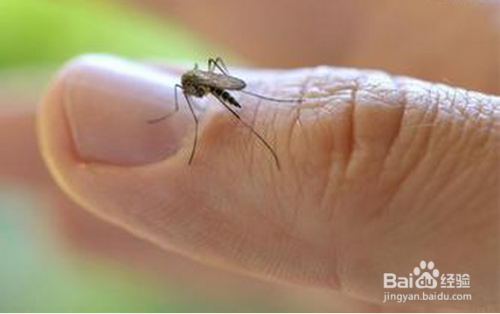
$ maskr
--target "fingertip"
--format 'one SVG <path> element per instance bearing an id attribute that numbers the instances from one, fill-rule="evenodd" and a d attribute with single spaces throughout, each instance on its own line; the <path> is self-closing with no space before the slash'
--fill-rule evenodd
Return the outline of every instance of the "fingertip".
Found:
<path id="1" fill-rule="evenodd" d="M 153 124 L 147 123 L 148 119 L 160 116 L 173 107 L 173 77 L 160 73 L 153 69 L 109 56 L 95 55 L 86 55 L 69 62 L 55 77 L 42 98 L 37 115 L 37 132 L 40 149 L 45 162 L 51 174 L 61 188 L 74 200 L 82 206 L 101 215 L 105 212 L 115 220 L 123 221 L 123 208 L 134 202 L 138 202 L 135 207 L 149 209 L 140 197 L 130 201 L 134 193 L 139 193 L 143 189 L 151 189 L 158 178 L 168 176 L 169 171 L 147 171 L 141 168 L 153 164 L 163 165 L 163 161 L 167 161 L 167 166 L 172 158 L 180 148 L 183 135 L 189 127 L 182 112 L 171 119 Z M 145 174 L 150 172 L 149 181 L 140 186 L 137 184 Z"/>

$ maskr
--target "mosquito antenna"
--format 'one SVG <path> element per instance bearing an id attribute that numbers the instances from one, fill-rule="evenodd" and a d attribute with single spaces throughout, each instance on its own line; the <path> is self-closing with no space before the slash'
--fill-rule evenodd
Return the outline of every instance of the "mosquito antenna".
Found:
<path id="1" fill-rule="evenodd" d="M 276 102 L 293 103 L 300 103 L 304 100 L 300 98 L 298 99 L 284 99 L 276 98 L 265 96 L 251 92 L 244 90 L 240 90 L 240 92 L 246 94 L 262 99 Z"/>
<path id="2" fill-rule="evenodd" d="M 237 112 L 236 112 L 230 107 L 219 97 L 215 95 L 214 95 L 217 100 L 227 109 L 246 127 L 253 133 L 270 152 L 275 160 L 276 165 L 279 171 L 281 168 L 280 163 L 277 155 L 273 148 L 270 145 L 259 133 L 255 131 L 253 127 L 252 127 L 243 120 Z"/>

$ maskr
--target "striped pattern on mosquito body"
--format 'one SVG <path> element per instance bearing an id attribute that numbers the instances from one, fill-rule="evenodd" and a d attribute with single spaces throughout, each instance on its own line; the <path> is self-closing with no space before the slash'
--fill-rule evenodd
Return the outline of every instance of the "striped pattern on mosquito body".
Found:
<path id="1" fill-rule="evenodd" d="M 211 93 L 212 93 L 218 97 L 222 100 L 227 102 L 236 107 L 241 108 L 241 106 L 236 100 L 230 93 L 223 89 L 211 86 L 210 87 Z"/>

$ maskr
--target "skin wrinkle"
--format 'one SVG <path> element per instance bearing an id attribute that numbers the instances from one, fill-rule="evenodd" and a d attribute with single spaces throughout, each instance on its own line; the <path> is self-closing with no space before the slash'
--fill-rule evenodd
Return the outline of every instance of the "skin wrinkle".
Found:
<path id="1" fill-rule="evenodd" d="M 396 154 L 395 149 L 396 151 L 396 145 L 401 138 L 405 117 L 408 113 L 407 108 L 408 101 L 407 96 L 404 90 L 404 86 L 401 83 L 397 78 L 391 77 L 394 86 L 396 86 L 396 90 L 401 94 L 401 98 L 400 104 L 402 108 L 402 112 L 399 118 L 398 128 L 395 135 L 393 139 L 389 144 L 389 148 L 387 154 L 387 156 L 382 167 L 382 172 L 389 167 L 386 166 L 388 161 L 392 156 L 394 154 Z M 407 151 L 402 153 L 406 156 Z"/>
<path id="2" fill-rule="evenodd" d="M 396 88 L 388 91 L 389 93 L 393 93 L 394 92 L 398 94 L 398 99 L 397 104 L 401 107 L 399 108 L 395 109 L 401 111 L 396 119 L 397 123 L 396 129 L 387 146 L 388 147 L 386 155 L 390 155 L 391 151 L 394 147 L 394 144 L 400 135 L 402 125 L 403 121 L 403 116 L 405 111 L 406 105 L 406 97 L 397 86 L 397 84 L 392 76 L 389 76 L 391 82 Z M 382 101 L 383 103 L 383 99 L 379 99 Z M 384 166 L 382 166 L 383 170 Z"/>
<path id="3" fill-rule="evenodd" d="M 458 127 L 456 136 L 458 139 L 457 141 L 453 141 L 450 151 L 454 149 L 452 148 L 459 147 L 457 148 L 460 152 L 460 144 L 465 141 L 466 145 L 471 138 L 472 137 L 468 136 L 464 137 L 466 127 L 474 120 L 474 117 L 466 113 L 466 110 L 460 106 L 457 100 L 456 96 L 457 92 L 455 92 L 454 95 L 453 100 L 449 102 L 449 106 L 456 109 L 460 116 L 461 115 L 463 119 L 453 119 L 450 128 L 449 132 L 450 136 L 455 132 L 452 131 Z M 464 101 L 466 104 L 468 100 L 467 92 L 464 97 Z M 445 96 L 449 95 L 448 90 L 445 90 Z M 449 97 L 445 97 L 446 100 Z"/>
<path id="4" fill-rule="evenodd" d="M 349 103 L 352 108 L 352 113 L 349 134 L 349 138 L 348 143 L 350 143 L 350 148 L 347 153 L 348 153 L 346 160 L 347 160 L 346 164 L 346 168 L 344 177 L 347 181 L 349 178 L 349 173 L 352 166 L 353 160 L 358 144 L 356 140 L 356 112 L 358 108 L 357 104 L 357 100 L 359 87 L 359 83 L 356 79 L 353 89 L 351 91 Z"/>
<path id="5" fill-rule="evenodd" d="M 299 201 L 303 200 L 305 195 L 303 186 L 302 182 L 304 182 L 299 174 L 300 167 L 297 166 L 296 160 L 293 153 L 292 146 L 293 140 L 292 142 L 293 135 L 296 130 L 297 120 L 296 121 L 297 115 L 296 110 L 292 109 L 291 114 L 296 114 L 292 117 L 289 129 L 287 132 L 286 142 L 285 145 L 287 149 L 288 154 L 288 158 L 285 159 L 291 162 L 291 167 L 288 168 L 292 171 L 292 175 L 297 183 L 295 186 L 297 187 L 296 192 L 296 196 Z M 290 227 L 290 231 L 293 235 L 294 230 L 296 227 L 298 216 L 298 206 L 297 209 L 293 210 Z M 304 141 L 300 141 L 300 137 L 295 136 L 295 142 L 299 142 L 301 143 Z M 299 129 L 303 130 L 302 128 Z"/>
<path id="6" fill-rule="evenodd" d="M 451 141 L 451 145 L 448 150 L 449 154 L 443 154 L 440 159 L 439 157 L 435 166 L 436 171 L 432 172 L 430 180 L 434 180 L 439 174 L 440 182 L 449 182 L 444 187 L 444 189 L 453 184 L 452 179 L 457 179 L 456 177 L 457 169 L 461 168 L 457 162 L 449 163 L 454 166 L 451 168 L 442 165 L 450 158 L 455 158 L 455 156 L 463 156 L 463 155 L 453 153 L 457 150 L 460 150 L 460 144 L 464 141 L 471 138 L 470 134 L 464 138 L 464 130 L 466 127 L 468 119 L 464 119 L 456 120 L 454 115 L 451 121 L 446 117 L 444 117 L 447 124 L 441 123 L 443 126 L 448 128 L 448 130 L 440 130 L 438 134 L 446 133 L 446 138 L 440 137 L 441 141 L 449 141 L 450 138 L 458 138 L 455 140 Z M 460 122 L 460 126 L 457 132 L 453 133 L 453 125 Z M 448 105 L 451 107 L 457 107 L 457 102 L 455 97 L 455 102 Z M 460 113 L 460 110 L 452 110 L 452 114 Z M 440 89 L 436 91 L 440 97 Z M 438 111 L 442 109 L 442 106 L 438 106 Z M 462 159 L 462 163 L 467 162 L 467 160 Z M 442 100 L 437 103 L 442 105 Z M 439 87 L 433 84 L 433 87 L 439 88 Z M 459 171 L 458 177 L 462 172 L 464 171 Z M 428 191 L 432 187 L 427 187 Z"/>
<path id="7" fill-rule="evenodd" d="M 395 197 L 400 193 L 401 189 L 407 186 L 406 182 L 410 179 L 415 177 L 414 174 L 418 172 L 429 151 L 429 147 L 431 142 L 432 130 L 425 130 L 426 133 L 422 134 L 415 131 L 410 139 L 407 139 L 407 144 L 409 148 L 414 145 L 419 136 L 424 136 L 423 143 L 424 147 L 419 147 L 417 156 L 412 158 L 413 162 L 409 165 L 406 165 L 407 169 L 402 177 L 392 184 L 394 188 L 391 192 L 391 198 L 388 204 L 388 208 L 394 207 L 398 206 L 392 206 Z M 431 113 L 430 119 L 434 122 L 438 119 L 438 110 L 437 105 L 440 97 L 437 97 L 435 104 L 425 106 L 426 109 L 419 119 L 419 125 L 423 121 L 428 120 L 427 116 Z M 408 103 L 408 97 L 405 91 L 406 82 L 402 82 L 395 79 L 399 89 L 403 92 L 405 101 Z M 406 130 L 404 119 L 404 115 L 403 113 L 401 128 L 400 126 L 398 137 L 400 137 L 402 132 Z M 413 114 L 407 110 L 413 110 L 406 105 L 405 108 L 406 116 Z M 395 147 L 400 144 L 396 140 L 392 146 Z M 407 148 L 403 153 L 404 154 L 410 150 Z M 418 198 L 418 194 L 414 197 Z M 415 191 L 414 191 L 414 193 L 420 193 Z M 423 191 L 419 192 L 423 194 Z"/>
<path id="8" fill-rule="evenodd" d="M 348 108 L 354 108 L 355 106 L 358 87 L 357 81 L 355 79 L 353 86 L 337 88 L 333 90 L 328 89 L 329 95 L 329 99 L 324 102 L 319 102 L 319 105 L 314 106 L 315 111 L 318 121 L 329 121 L 323 117 L 325 116 L 319 116 L 319 113 L 316 107 L 320 106 L 328 109 L 331 102 L 337 100 L 336 95 L 340 96 L 344 93 L 339 92 L 349 91 L 349 97 L 345 102 L 348 106 Z M 333 178 L 332 174 L 334 167 L 334 160 L 335 148 L 333 145 L 330 149 L 328 168 L 326 172 L 324 188 L 320 195 L 320 208 L 326 208 L 327 201 L 331 199 L 330 194 L 331 188 L 331 184 L 336 183 L 340 186 L 344 176 L 336 178 Z M 346 154 L 346 160 L 345 171 L 347 174 L 352 154 L 352 150 L 354 146 L 354 109 L 348 111 L 352 114 L 346 118 L 350 121 L 349 126 L 352 128 L 348 131 L 347 138 L 348 148 L 346 152 L 340 152 Z M 333 129 L 328 124 L 328 132 L 333 133 Z M 331 213 L 332 220 L 334 220 L 335 213 Z M 328 115 L 335 114 L 337 112 L 328 112 Z M 327 82 L 325 82 L 326 86 L 328 86 Z"/>
<path id="9" fill-rule="evenodd" d="M 385 84 L 395 85 L 394 78 L 382 72 L 384 78 L 388 78 L 388 82 L 378 82 L 372 83 L 368 79 L 362 89 L 366 91 L 362 102 L 367 105 L 372 102 L 381 107 L 384 105 L 389 108 L 393 108 L 395 104 L 401 104 L 400 95 L 401 93 L 398 88 L 391 87 L 386 89 Z M 375 180 L 379 181 L 384 171 L 387 159 L 391 152 L 395 141 L 399 134 L 401 128 L 402 118 L 404 111 L 404 103 L 403 106 L 397 107 L 394 109 L 398 111 L 398 117 L 390 117 L 390 121 L 385 118 L 386 122 L 396 121 L 397 125 L 395 126 L 396 130 L 383 136 L 382 140 L 388 140 L 388 142 L 383 144 L 382 148 L 384 152 L 385 157 L 379 170 L 379 174 Z M 385 111 L 385 108 L 381 109 Z M 386 126 L 382 126 L 383 129 Z M 397 96 L 395 100 L 395 96 Z"/>
<path id="10" fill-rule="evenodd" d="M 316 118 L 314 119 L 318 120 L 318 126 L 319 128 L 322 123 L 323 125 L 324 118 L 324 114 L 322 117 L 317 111 L 313 111 L 316 116 Z M 306 107 L 309 108 L 309 106 L 303 104 L 299 104 L 298 107 L 298 109 L 300 109 L 295 111 L 298 112 L 302 107 Z M 306 127 L 302 127 L 304 128 L 300 128 L 305 132 L 308 132 L 305 130 L 309 129 Z M 325 175 L 325 184 L 324 182 L 323 186 L 326 186 L 327 178 Z M 323 103 L 320 105 L 324 106 L 329 103 Z M 313 126 L 313 128 L 316 128 L 316 126 Z M 306 84 L 308 83 L 303 83 Z M 318 103 L 320 102 L 315 102 Z M 330 132 L 332 131 L 327 131 Z M 307 169 L 302 169 L 305 170 Z M 302 112 L 301 113 L 302 115 Z M 309 122 L 310 124 L 310 121 Z M 306 140 L 307 142 L 307 139 Z"/>
<path id="11" fill-rule="evenodd" d="M 462 122 L 458 134 L 458 140 L 454 144 L 458 153 L 457 155 L 466 150 L 466 149 L 470 144 L 473 139 L 474 141 L 474 136 L 478 131 L 479 129 L 476 124 L 481 123 L 481 121 L 477 114 L 474 116 L 472 116 L 468 119 Z M 472 161 L 475 153 L 477 154 L 479 152 L 468 152 L 468 154 L 464 156 L 466 158 L 462 158 L 460 163 L 455 166 L 457 169 L 466 168 L 469 166 L 469 161 Z M 466 128 L 468 132 L 466 134 Z M 471 134 L 471 130 L 475 130 L 472 132 Z"/>
<path id="12" fill-rule="evenodd" d="M 442 98 L 438 92 L 434 98 L 432 95 L 434 84 L 426 95 L 428 98 L 420 98 L 418 102 L 426 104 L 424 115 L 424 120 L 430 111 L 431 126 L 432 125 L 436 126 L 428 131 L 426 140 L 424 144 L 426 146 L 418 151 L 423 151 L 412 166 L 410 171 L 406 174 L 405 179 L 399 183 L 399 188 L 406 186 L 409 179 L 414 178 L 419 171 L 429 172 L 428 168 L 428 164 L 425 164 L 430 152 L 435 150 L 429 148 L 432 146 L 441 146 L 436 143 L 436 134 L 438 134 L 438 141 L 442 142 L 446 139 L 439 136 L 443 131 L 438 129 L 441 126 L 447 128 L 447 126 L 442 123 L 438 123 L 440 116 L 440 110 L 439 105 Z M 433 179 L 436 178 L 438 172 L 443 171 L 441 165 L 447 154 L 441 154 L 440 157 L 432 157 L 436 161 L 433 166 L 434 170 L 430 173 L 430 177 L 428 181 L 433 182 Z M 429 203 L 433 201 L 433 199 L 429 199 L 428 200 L 429 191 L 433 191 L 429 194 L 434 197 L 434 186 L 430 185 L 424 185 L 423 189 L 415 193 L 415 199 L 427 199 Z M 433 103 L 429 103 L 433 98 L 435 99 Z M 415 209 L 411 208 L 409 210 L 413 211 Z M 450 170 L 445 169 L 449 173 Z M 446 131 L 443 133 L 449 134 Z M 418 208 L 418 205 L 413 208 Z"/>
<path id="13" fill-rule="evenodd" d="M 308 74 L 300 87 L 299 93 L 299 97 L 302 101 L 303 102 L 299 103 L 293 111 L 295 114 L 294 121 L 293 119 L 292 123 L 298 123 L 301 127 L 302 130 L 304 130 L 301 119 L 301 108 L 304 103 L 304 100 L 306 96 L 307 91 L 309 88 L 310 83 L 313 76 Z"/>
<path id="14" fill-rule="evenodd" d="M 316 128 L 321 129 L 323 125 L 328 129 L 324 130 L 319 130 L 320 133 L 336 134 L 334 129 L 333 129 L 328 116 L 339 114 L 334 110 L 330 110 L 331 106 L 330 105 L 334 100 L 338 100 L 340 98 L 334 96 L 341 96 L 343 91 L 351 90 L 351 88 L 346 88 L 344 87 L 332 89 L 328 89 L 329 78 L 323 82 L 317 83 L 322 88 L 327 91 L 329 95 L 328 98 L 323 97 L 313 104 L 301 105 L 301 107 L 306 107 L 306 109 L 317 108 L 313 112 L 318 125 Z M 332 191 L 328 183 L 335 183 L 331 180 L 340 180 L 341 178 L 332 178 L 332 170 L 331 170 L 326 172 L 323 187 L 323 191 L 319 193 L 321 201 L 319 208 L 324 208 L 323 212 L 327 210 L 325 203 L 328 198 L 328 194 Z M 336 149 L 334 147 L 326 149 L 331 152 L 329 164 L 331 169 L 333 169 L 334 164 L 333 155 Z M 320 110 L 317 110 L 318 105 L 326 109 L 324 114 L 320 114 Z M 334 212 L 326 219 L 333 221 Z M 339 278 L 337 274 L 335 278 Z M 342 153 L 345 151 L 342 148 Z M 334 204 L 333 207 L 337 207 Z M 333 254 L 338 254 L 334 252 Z"/>
<path id="15" fill-rule="evenodd" d="M 358 87 L 356 83 L 351 90 L 350 97 L 347 102 L 352 110 L 349 110 L 350 115 L 349 120 L 349 128 L 347 136 L 348 140 L 348 145 L 345 169 L 345 174 L 347 174 L 352 155 L 352 151 L 354 148 L 354 114 L 355 110 Z M 334 258 L 337 259 L 334 277 L 339 291 L 343 291 L 342 280 L 340 274 L 342 267 L 342 263 L 338 260 L 339 252 L 339 244 L 341 243 L 339 233 L 337 228 L 333 228 L 333 240 Z M 330 155 L 330 165 L 327 174 L 327 183 L 321 195 L 322 195 L 320 203 L 321 208 L 326 208 L 326 203 L 328 199 L 328 195 L 330 190 L 330 186 L 334 180 L 341 180 L 341 178 L 332 178 L 333 160 L 333 156 Z M 333 208 L 335 208 L 331 215 L 331 220 L 335 222 L 335 217 L 338 212 L 338 202 L 334 200 Z M 338 185 L 342 185 L 341 181 Z"/>
<path id="16" fill-rule="evenodd" d="M 304 102 L 300 102 L 296 107 L 292 108 L 290 114 L 293 115 L 291 119 L 291 125 L 286 145 L 287 145 L 289 154 L 289 158 L 286 160 L 290 160 L 292 165 L 291 169 L 295 173 L 293 174 L 297 181 L 298 182 L 303 182 L 299 173 L 299 169 L 300 169 L 297 165 L 291 146 L 294 131 L 298 131 L 300 128 L 301 134 L 294 137 L 298 140 L 303 139 L 300 142 L 301 144 L 305 142 L 310 148 L 310 143 L 308 139 L 307 130 L 308 129 L 304 128 L 300 119 L 300 109 L 303 103 Z M 299 99 L 307 101 L 305 94 L 313 74 L 314 70 L 312 70 L 310 75 L 307 75 L 304 81 L 300 84 Z M 297 192 L 299 199 L 303 199 L 305 194 L 303 185 L 299 183 L 297 186 Z M 292 221 L 290 229 L 293 234 L 293 230 L 296 226 L 298 214 L 295 210 L 292 216 Z M 304 141 L 304 137 L 306 138 Z"/>
<path id="17" fill-rule="evenodd" d="M 343 177 L 334 177 L 334 166 L 335 156 L 334 158 L 335 150 L 335 144 L 332 144 L 331 150 L 329 156 L 328 167 L 326 172 L 327 174 L 325 187 L 321 195 L 320 207 L 325 208 L 328 201 L 330 199 L 331 185 L 337 182 L 340 187 L 342 185 Z M 346 101 L 348 108 L 352 109 L 348 111 L 352 115 L 348 117 L 349 121 L 349 126 L 352 128 L 354 124 L 353 118 L 353 114 L 356 98 L 357 88 L 353 88 L 350 93 L 349 97 Z M 349 148 L 346 153 L 346 161 L 345 169 L 346 173 L 349 165 L 350 158 L 352 154 L 351 150 L 349 149 L 353 147 L 349 144 Z M 335 213 L 331 213 L 332 220 L 334 221 Z M 353 138 L 348 139 L 348 143 L 352 143 Z M 353 133 L 350 129 L 348 135 L 352 136 Z M 329 131 L 333 132 L 330 126 Z"/>
<path id="18" fill-rule="evenodd" d="M 346 106 L 345 120 L 347 121 L 347 125 L 343 127 L 342 131 L 345 135 L 341 150 L 342 165 L 342 169 L 335 180 L 337 180 L 337 184 L 339 192 L 338 194 L 342 193 L 341 191 L 346 181 L 347 173 L 347 168 L 352 155 L 354 136 L 354 100 L 356 97 L 356 89 L 354 88 L 349 95 L 347 101 L 345 102 Z M 339 208 L 338 197 L 330 197 L 330 200 L 333 200 L 333 204 L 332 207 Z M 327 198 L 326 193 L 322 200 L 322 207 L 326 207 Z M 335 221 L 335 216 L 336 212 L 332 212 L 330 217 L 330 221 Z M 329 177 L 331 178 L 331 174 Z"/>
<path id="19" fill-rule="evenodd" d="M 441 99 L 439 91 L 434 98 L 432 94 L 433 90 L 434 89 L 430 88 L 428 96 L 430 97 L 424 99 L 420 99 L 420 102 L 423 103 L 424 112 L 420 121 L 424 121 L 431 120 L 430 125 L 438 127 L 441 125 L 438 123 L 439 115 L 439 106 Z M 412 174 L 416 172 L 426 158 L 426 157 L 429 152 L 429 147 L 431 144 L 433 137 L 433 131 L 432 127 L 430 130 L 423 130 L 427 131 L 423 149 L 419 149 L 420 154 L 416 159 L 414 164 L 411 167 L 411 171 L 407 173 L 404 180 L 398 182 L 398 186 L 403 186 L 406 179 L 412 177 Z M 418 126 L 414 126 L 416 129 L 412 138 L 413 140 L 420 135 Z M 419 106 L 422 104 L 418 104 Z M 426 117 L 431 116 L 428 118 Z"/>
<path id="20" fill-rule="evenodd" d="M 290 133 L 294 132 L 294 130 L 300 129 L 302 141 L 300 141 L 301 144 L 305 142 L 305 145 L 306 143 L 308 149 L 310 149 L 310 145 L 309 140 L 307 134 L 307 130 L 303 128 L 303 127 L 300 121 L 300 111 L 298 110 L 292 110 L 290 115 L 293 115 L 291 119 L 291 124 L 292 124 Z M 304 190 L 302 184 L 298 184 L 297 188 L 298 188 L 297 192 L 300 198 L 301 196 L 301 199 L 304 195 Z M 292 153 L 289 156 L 292 163 L 292 168 L 294 169 L 298 169 L 296 166 L 295 158 Z M 295 171 L 295 176 L 298 180 L 299 178 L 298 171 Z M 289 136 L 293 138 L 293 135 Z M 297 126 L 294 125 L 297 124 Z M 297 181 L 300 182 L 302 181 Z"/>
<path id="21" fill-rule="evenodd" d="M 406 106 L 406 96 L 399 86 L 396 80 L 391 76 L 389 76 L 392 83 L 397 88 L 388 90 L 386 91 L 389 93 L 395 92 L 402 97 L 398 97 L 398 104 L 402 107 L 396 109 L 401 111 L 397 118 L 397 124 L 396 129 L 393 136 L 392 136 L 387 144 L 388 150 L 387 148 L 386 157 L 384 161 L 382 166 L 381 173 L 383 174 L 384 169 L 386 169 L 386 163 L 388 158 L 393 152 L 395 144 L 400 137 L 402 128 L 403 118 Z M 385 95 L 379 98 L 375 98 L 379 101 L 383 103 L 388 103 L 390 106 L 390 100 L 385 99 Z M 380 175 L 378 178 L 380 182 Z M 375 92 L 373 96 L 376 96 Z M 399 98 L 403 98 L 400 101 Z"/>
<path id="22" fill-rule="evenodd" d="M 334 139 L 332 139 L 333 144 L 329 147 L 328 167 L 325 173 L 325 182 L 324 187 L 322 191 L 319 195 L 321 195 L 319 204 L 320 208 L 326 208 L 326 203 L 331 199 L 331 185 L 338 182 L 335 182 L 341 178 L 336 178 L 333 174 L 334 170 L 335 152 L 336 154 Z M 332 127 L 329 125 L 327 125 L 327 132 L 333 133 Z M 347 102 L 352 106 L 352 101 L 349 99 Z M 328 107 L 329 103 L 328 102 L 323 105 Z M 332 214 L 332 219 L 336 215 Z M 333 94 L 332 97 L 336 97 Z M 351 92 L 351 97 L 353 95 Z M 352 122 L 349 124 L 352 125 Z"/>

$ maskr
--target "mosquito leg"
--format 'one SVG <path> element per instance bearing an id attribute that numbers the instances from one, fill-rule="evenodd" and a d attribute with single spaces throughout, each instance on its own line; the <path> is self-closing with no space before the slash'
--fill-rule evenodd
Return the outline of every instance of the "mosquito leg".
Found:
<path id="1" fill-rule="evenodd" d="M 192 162 L 193 161 L 197 145 L 198 139 L 198 130 L 199 122 L 194 110 L 193 106 L 190 100 L 189 96 L 184 93 L 183 93 L 192 115 L 195 123 L 194 137 L 193 144 L 190 156 L 188 162 L 190 166 Z"/>
<path id="2" fill-rule="evenodd" d="M 180 84 L 176 84 L 174 88 L 175 103 L 175 107 L 174 111 L 155 119 L 148 120 L 148 123 L 153 124 L 153 123 L 157 123 L 166 119 L 178 111 L 179 111 L 178 94 L 178 89 L 181 89 L 182 91 L 182 87 Z"/>
<path id="3" fill-rule="evenodd" d="M 217 100 L 236 117 L 244 126 L 250 130 L 271 153 L 275 161 L 278 170 L 280 170 L 280 163 L 277 155 L 275 151 L 271 146 L 259 133 L 255 131 L 253 127 L 252 127 L 244 121 L 236 111 L 229 106 L 228 106 L 226 102 L 219 97 L 215 95 L 214 95 Z"/>
<path id="4" fill-rule="evenodd" d="M 213 72 L 215 69 L 215 60 L 213 58 L 209 58 L 208 61 L 208 72 Z"/>
<path id="5" fill-rule="evenodd" d="M 208 61 L 208 70 L 209 72 L 213 72 L 215 69 L 216 67 L 222 74 L 226 75 L 229 75 L 229 72 L 222 58 L 218 57 L 216 58 L 209 58 Z"/>
<path id="6" fill-rule="evenodd" d="M 240 90 L 240 92 L 246 94 L 262 99 L 270 101 L 288 103 L 302 103 L 303 101 L 303 99 L 302 98 L 294 99 L 284 99 L 276 98 L 265 96 L 251 92 L 244 90 Z"/>
<path id="7" fill-rule="evenodd" d="M 225 63 L 221 57 L 217 57 L 215 60 L 215 62 L 218 66 L 220 68 L 218 69 L 223 68 L 226 74 L 230 74 L 229 73 L 227 66 L 226 67 Z"/>

